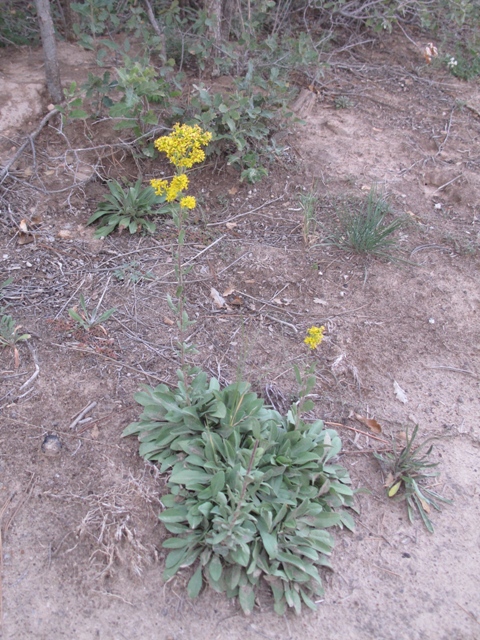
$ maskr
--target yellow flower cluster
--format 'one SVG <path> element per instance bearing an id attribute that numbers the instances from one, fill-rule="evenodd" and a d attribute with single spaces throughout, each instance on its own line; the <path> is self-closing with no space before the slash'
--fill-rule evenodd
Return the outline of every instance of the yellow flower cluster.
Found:
<path id="1" fill-rule="evenodd" d="M 166 202 L 173 202 L 181 192 L 187 189 L 189 184 L 189 178 L 184 174 L 180 174 L 173 177 L 169 184 L 168 180 L 154 179 L 150 181 L 151 186 L 154 188 L 156 195 L 161 195 L 166 194 Z"/>
<path id="2" fill-rule="evenodd" d="M 180 204 L 181 208 L 192 209 L 196 208 L 196 201 L 195 197 L 191 196 L 185 196 L 180 200 Z"/>
<path id="3" fill-rule="evenodd" d="M 175 166 L 181 168 L 189 168 L 205 159 L 205 154 L 201 147 L 208 145 L 212 138 L 212 134 L 207 131 L 203 131 L 199 125 L 190 126 L 190 125 L 176 123 L 171 134 L 167 136 L 163 136 L 157 139 L 154 144 L 157 150 L 166 154 L 170 162 Z"/>
<path id="4" fill-rule="evenodd" d="M 307 330 L 307 337 L 304 339 L 304 343 L 311 349 L 316 349 L 320 345 L 323 340 L 324 336 L 325 327 L 323 326 L 319 327 L 313 326 Z"/>

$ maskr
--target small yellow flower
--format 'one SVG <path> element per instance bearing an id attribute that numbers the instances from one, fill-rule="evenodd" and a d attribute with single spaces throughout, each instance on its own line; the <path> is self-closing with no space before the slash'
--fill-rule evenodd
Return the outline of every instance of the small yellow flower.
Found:
<path id="1" fill-rule="evenodd" d="M 187 197 L 183 197 L 180 201 L 180 205 L 182 208 L 193 209 L 196 207 L 196 201 L 195 197 L 191 196 L 185 196 Z"/>
<path id="2" fill-rule="evenodd" d="M 319 327 L 313 326 L 307 330 L 307 337 L 304 339 L 304 343 L 311 349 L 316 349 L 320 345 L 323 340 L 324 336 L 325 327 L 323 326 Z"/>
<path id="3" fill-rule="evenodd" d="M 156 195 L 161 195 L 166 192 L 168 186 L 168 182 L 167 180 L 155 179 L 151 179 L 150 183 L 152 187 L 155 191 Z"/>

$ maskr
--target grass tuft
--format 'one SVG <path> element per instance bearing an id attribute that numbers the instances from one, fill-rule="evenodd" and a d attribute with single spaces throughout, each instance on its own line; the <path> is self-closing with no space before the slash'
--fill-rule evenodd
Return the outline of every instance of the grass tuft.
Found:
<path id="1" fill-rule="evenodd" d="M 367 201 L 362 210 L 344 215 L 341 221 L 341 232 L 334 237 L 333 243 L 339 248 L 352 251 L 361 254 L 369 254 L 374 256 L 391 258 L 389 252 L 396 247 L 396 240 L 393 235 L 404 223 L 403 219 L 397 218 L 388 224 L 386 218 L 390 212 L 390 207 L 383 195 L 377 193 L 376 189 L 372 188 L 369 193 Z"/>
<path id="2" fill-rule="evenodd" d="M 380 461 L 387 473 L 385 484 L 388 497 L 406 501 L 409 520 L 413 522 L 415 511 L 419 514 L 425 526 L 429 532 L 434 533 L 433 525 L 430 520 L 429 515 L 432 507 L 440 511 L 438 502 L 451 503 L 450 501 L 424 485 L 433 477 L 439 476 L 437 472 L 431 473 L 429 470 L 437 466 L 438 462 L 429 462 L 429 457 L 432 452 L 433 446 L 430 442 L 435 438 L 428 438 L 415 447 L 414 442 L 418 432 L 418 424 L 410 437 L 407 430 L 406 437 L 406 444 L 399 452 L 393 441 L 393 453 L 382 454 L 374 453 L 375 457 Z"/>

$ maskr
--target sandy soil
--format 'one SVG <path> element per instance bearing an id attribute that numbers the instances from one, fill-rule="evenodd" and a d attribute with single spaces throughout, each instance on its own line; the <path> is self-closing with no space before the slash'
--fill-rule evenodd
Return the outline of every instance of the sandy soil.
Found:
<path id="1" fill-rule="evenodd" d="M 303 121 L 283 135 L 284 159 L 259 186 L 240 184 L 236 174 L 206 166 L 196 184 L 203 208 L 189 228 L 187 253 L 194 263 L 188 286 L 189 314 L 196 317 L 195 339 L 200 351 L 197 362 L 223 381 L 235 379 L 238 367 L 259 393 L 271 384 L 287 398 L 294 388 L 290 365 L 304 355 L 301 342 L 307 326 L 325 324 L 327 337 L 317 357 L 316 416 L 338 423 L 345 450 L 339 459 L 350 470 L 355 486 L 369 490 L 357 496 L 356 532 L 337 531 L 332 573 L 325 573 L 325 596 L 314 613 L 276 617 L 266 597 L 249 619 L 222 596 L 206 591 L 193 603 L 186 596 L 187 571 L 166 585 L 161 582 L 164 531 L 157 518 L 164 479 L 138 457 L 135 439 L 120 439 L 121 431 L 141 413 L 132 396 L 140 384 L 174 380 L 176 364 L 166 294 L 174 290 L 172 271 L 173 229 L 165 224 L 154 238 L 115 236 L 97 242 L 85 223 L 105 189 L 93 174 L 135 176 L 135 167 L 120 156 L 114 161 L 85 154 L 70 158 L 65 135 L 74 148 L 82 148 L 84 131 L 77 124 L 62 132 L 53 119 L 35 139 L 36 165 L 30 148 L 19 158 L 0 187 L 0 283 L 12 275 L 15 281 L 3 290 L 9 311 L 33 337 L 19 346 L 19 370 L 10 349 L 0 350 L 0 509 L 3 548 L 2 587 L 4 638 L 134 640 L 231 639 L 474 640 L 480 638 L 479 360 L 480 94 L 479 82 L 461 83 L 439 69 L 427 66 L 413 43 L 396 40 L 340 58 L 302 108 Z M 430 535 L 418 520 L 410 525 L 403 505 L 385 497 L 383 472 L 370 452 L 386 447 L 354 419 L 352 412 L 377 419 L 387 442 L 418 423 L 422 437 L 439 436 L 432 457 L 440 462 L 436 490 L 454 502 L 431 516 L 436 532 Z M 47 113 L 37 53 L 18 49 L 0 62 L 0 155 L 3 164 Z M 403 261 L 387 262 L 342 251 L 325 241 L 337 230 L 343 208 L 358 203 L 373 184 L 384 190 L 395 213 L 408 221 L 397 235 Z M 105 292 L 102 308 L 118 308 L 103 332 L 83 336 L 68 323 L 68 309 L 77 303 L 81 291 L 93 306 Z M 314 188 L 319 196 L 317 236 L 307 248 L 303 242 L 299 193 Z M 80 80 L 92 67 L 91 57 L 70 44 L 63 53 L 63 81 Z M 234 287 L 240 301 L 228 311 L 216 310 L 209 296 L 212 285 L 221 292 Z M 47 434 L 56 434 L 62 445 L 59 455 L 46 455 L 41 447 Z M 92 402 L 98 403 L 87 415 L 95 421 L 70 427 L 76 415 Z M 347 96 L 349 108 L 335 109 L 336 97 Z M 396 398 L 394 381 L 405 391 L 407 403 Z M 26 220 L 31 236 L 19 234 L 20 221 Z"/>

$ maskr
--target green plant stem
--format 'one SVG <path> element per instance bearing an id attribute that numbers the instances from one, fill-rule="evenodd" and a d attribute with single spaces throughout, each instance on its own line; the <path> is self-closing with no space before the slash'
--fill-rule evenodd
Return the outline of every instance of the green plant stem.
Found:
<path id="1" fill-rule="evenodd" d="M 248 467 L 243 484 L 241 493 L 239 501 L 230 524 L 229 533 L 231 533 L 242 508 L 245 496 L 246 490 L 249 480 L 249 476 L 251 472 L 256 452 L 259 444 L 259 440 L 256 440 L 252 451 Z"/>
<path id="2" fill-rule="evenodd" d="M 178 285 L 177 294 L 178 300 L 179 334 L 179 339 L 180 361 L 183 380 L 187 394 L 187 401 L 190 405 L 190 399 L 188 395 L 188 380 L 186 359 L 185 338 L 185 324 L 184 320 L 185 302 L 183 259 L 183 252 L 184 240 L 183 236 L 184 226 L 184 213 L 180 208 L 178 212 L 177 239 L 177 265 L 176 263 Z"/>

